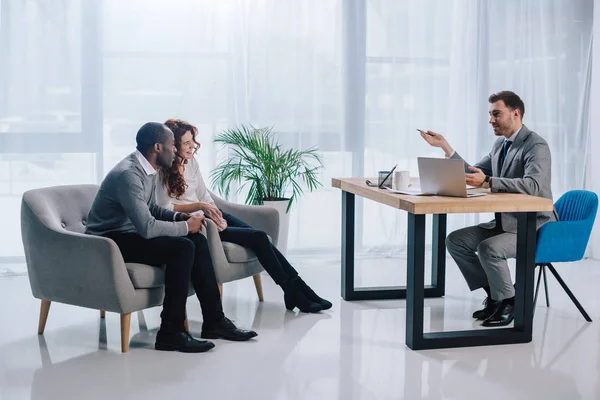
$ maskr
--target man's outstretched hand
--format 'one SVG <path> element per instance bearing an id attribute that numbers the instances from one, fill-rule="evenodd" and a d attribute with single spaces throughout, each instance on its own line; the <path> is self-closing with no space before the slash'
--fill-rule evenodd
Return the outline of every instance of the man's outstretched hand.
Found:
<path id="1" fill-rule="evenodd" d="M 424 131 L 420 130 L 421 137 L 427 142 L 430 146 L 440 148 L 445 152 L 446 157 L 450 157 L 452 155 L 453 151 L 452 147 L 449 144 L 443 135 L 432 131 Z"/>

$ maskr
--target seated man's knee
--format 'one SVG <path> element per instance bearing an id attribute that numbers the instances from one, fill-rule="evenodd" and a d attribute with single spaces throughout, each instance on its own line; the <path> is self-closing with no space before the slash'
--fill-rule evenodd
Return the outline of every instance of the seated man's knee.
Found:
<path id="1" fill-rule="evenodd" d="M 200 250 L 205 248 L 209 245 L 208 244 L 207 238 L 203 235 L 199 233 L 198 233 L 188 236 L 189 240 L 193 243 L 196 250 Z"/>
<path id="2" fill-rule="evenodd" d="M 460 240 L 460 236 L 457 231 L 453 231 L 446 237 L 445 242 L 446 247 L 450 253 L 451 252 L 453 251 L 459 246 Z"/>
<path id="3" fill-rule="evenodd" d="M 484 240 L 479 244 L 477 248 L 477 252 L 480 257 L 492 257 L 496 258 L 500 256 L 496 248 L 491 240 Z"/>
<path id="4" fill-rule="evenodd" d="M 172 243 L 171 247 L 173 252 L 178 255 L 193 254 L 195 250 L 195 245 L 193 241 L 186 237 L 172 237 Z"/>

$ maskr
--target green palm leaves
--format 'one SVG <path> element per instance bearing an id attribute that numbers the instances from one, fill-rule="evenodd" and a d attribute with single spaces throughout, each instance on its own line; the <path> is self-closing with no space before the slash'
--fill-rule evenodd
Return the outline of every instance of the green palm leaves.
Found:
<path id="1" fill-rule="evenodd" d="M 285 199 L 287 190 L 291 186 L 292 192 L 288 207 L 288 212 L 293 202 L 303 193 L 302 182 L 310 192 L 323 185 L 318 180 L 318 172 L 323 166 L 322 161 L 315 147 L 300 151 L 289 149 L 285 150 L 275 141 L 271 127 L 263 128 L 258 128 L 242 126 L 241 128 L 227 129 L 215 136 L 214 141 L 230 148 L 230 157 L 223 161 L 211 172 L 210 177 L 211 182 L 221 195 L 228 196 L 233 182 L 240 184 L 238 192 L 248 185 L 249 187 L 246 204 L 261 204 L 265 201 Z"/>

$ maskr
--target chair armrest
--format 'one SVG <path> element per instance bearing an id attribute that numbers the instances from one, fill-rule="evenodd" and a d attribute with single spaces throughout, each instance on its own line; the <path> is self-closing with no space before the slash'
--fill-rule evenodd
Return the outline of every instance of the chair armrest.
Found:
<path id="1" fill-rule="evenodd" d="M 22 209 L 22 235 L 30 283 L 34 297 L 46 300 L 115 312 L 122 312 L 126 306 L 127 300 L 133 296 L 135 291 L 128 274 L 120 251 L 115 242 L 107 238 L 51 228 L 41 223 L 29 207 L 25 206 Z"/>
<path id="2" fill-rule="evenodd" d="M 206 233 L 209 249 L 218 283 L 222 283 L 222 279 L 220 277 L 220 272 L 221 270 L 229 268 L 229 263 L 226 257 L 216 224 L 211 220 L 207 219 Z"/>
<path id="3" fill-rule="evenodd" d="M 559 221 L 549 222 L 543 225 L 538 231 L 537 236 L 536 263 L 568 262 L 581 260 L 584 256 L 591 232 L 592 224 L 586 220 L 581 221 Z"/>
<path id="4" fill-rule="evenodd" d="M 216 205 L 224 212 L 229 213 L 243 221 L 254 228 L 265 231 L 271 238 L 274 245 L 277 245 L 278 241 L 279 227 L 279 212 L 275 209 L 268 207 L 238 204 L 226 201 L 211 194 Z"/>

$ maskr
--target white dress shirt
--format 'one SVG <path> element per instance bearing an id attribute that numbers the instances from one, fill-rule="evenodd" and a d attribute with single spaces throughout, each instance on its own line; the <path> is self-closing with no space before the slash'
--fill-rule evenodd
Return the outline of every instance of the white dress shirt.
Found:
<path id="1" fill-rule="evenodd" d="M 507 139 L 505 140 L 507 140 L 514 143 L 515 140 L 518 134 L 522 128 L 522 125 L 516 132 Z"/>
<path id="2" fill-rule="evenodd" d="M 200 170 L 198 162 L 192 157 L 185 166 L 183 174 L 184 179 L 187 185 L 185 192 L 178 199 L 174 197 L 169 196 L 167 189 L 162 182 L 157 182 L 156 193 L 157 204 L 169 209 L 173 210 L 174 205 L 179 205 L 197 203 L 199 202 L 210 203 L 214 202 L 208 190 Z M 203 214 L 203 211 L 197 211 L 198 214 Z"/>
<path id="3" fill-rule="evenodd" d="M 156 169 L 152 166 L 143 154 L 138 150 L 136 150 L 135 154 L 138 160 L 142 166 L 147 175 L 154 175 L 157 173 Z"/>

